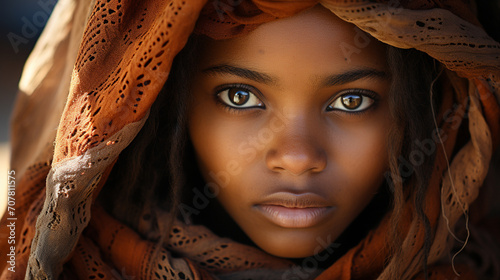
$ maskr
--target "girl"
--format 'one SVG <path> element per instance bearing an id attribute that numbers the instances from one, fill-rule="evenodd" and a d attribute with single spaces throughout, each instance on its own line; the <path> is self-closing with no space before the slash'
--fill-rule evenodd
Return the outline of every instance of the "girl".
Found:
<path id="1" fill-rule="evenodd" d="M 62 275 L 72 278 L 116 278 L 211 279 L 216 276 L 225 279 L 328 279 L 369 278 L 390 279 L 474 277 L 470 268 L 452 263 L 449 256 L 452 227 L 463 213 L 468 228 L 468 208 L 483 181 L 497 136 L 498 107 L 494 87 L 498 61 L 488 64 L 485 57 L 495 54 L 498 44 L 482 33 L 486 53 L 466 56 L 462 62 L 444 57 L 423 42 L 432 42 L 435 28 L 444 33 L 457 31 L 441 17 L 449 17 L 463 25 L 463 30 L 481 35 L 482 30 L 442 10 L 429 11 L 425 17 L 401 6 L 365 3 L 343 4 L 306 2 L 287 4 L 261 2 L 199 3 L 120 3 L 97 3 L 87 25 L 73 75 L 69 100 L 61 117 L 51 170 L 47 176 L 45 164 L 35 171 L 23 170 L 21 176 L 33 184 L 37 179 L 30 172 L 47 179 L 47 192 L 42 210 L 39 198 L 24 198 L 27 213 L 17 251 L 19 265 L 28 278 L 54 278 Z M 422 53 L 387 46 L 345 20 L 353 22 L 382 41 L 397 46 L 418 46 L 469 80 L 464 80 Z M 417 36 L 403 35 L 406 27 L 384 33 L 401 20 L 414 18 L 414 27 L 428 27 Z M 198 13 L 202 16 L 196 21 L 187 19 Z M 19 277 L 4 270 L 4 277 Z M 469 130 L 462 120 L 469 117 Z M 39 212 L 35 233 L 33 223 Z M 194 26 L 194 35 L 185 43 Z M 447 166 L 449 156 L 455 159 Z"/>

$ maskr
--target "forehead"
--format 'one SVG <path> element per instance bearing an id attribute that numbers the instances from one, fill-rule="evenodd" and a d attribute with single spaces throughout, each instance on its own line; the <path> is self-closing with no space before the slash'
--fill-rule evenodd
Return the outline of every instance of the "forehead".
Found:
<path id="1" fill-rule="evenodd" d="M 339 71 L 346 71 L 353 68 L 366 67 L 378 69 L 385 69 L 386 59 L 384 45 L 360 30 L 355 26 L 340 19 L 320 4 L 310 9 L 289 18 L 273 21 L 262 25 L 248 34 L 243 36 L 221 41 L 208 40 L 203 46 L 201 66 L 205 67 L 220 63 L 236 63 L 247 66 L 259 68 L 263 66 L 270 71 L 282 69 L 286 67 L 296 68 L 301 66 L 305 70 L 314 70 L 318 75 Z M 309 69 L 308 65 L 314 65 L 313 69 Z"/>

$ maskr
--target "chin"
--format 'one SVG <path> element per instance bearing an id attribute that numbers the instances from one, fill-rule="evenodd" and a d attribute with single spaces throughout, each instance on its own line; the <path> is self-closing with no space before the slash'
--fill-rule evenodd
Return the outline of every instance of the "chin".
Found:
<path id="1" fill-rule="evenodd" d="M 267 253 L 277 257 L 290 259 L 301 258 L 306 258 L 314 255 L 314 253 L 312 249 L 308 250 L 310 248 L 308 248 L 301 250 L 297 250 L 294 248 L 290 248 L 291 246 L 286 247 L 288 248 L 270 248 L 270 250 L 263 250 Z"/>
<path id="2" fill-rule="evenodd" d="M 262 250 L 274 256 L 284 258 L 307 258 L 318 254 L 324 251 L 332 243 L 333 243 L 338 236 L 331 234 L 327 234 L 296 232 L 297 231 L 283 234 L 279 233 L 268 234 L 266 238 L 260 242 L 257 240 L 253 240 Z M 270 239 L 269 236 L 273 236 Z"/>

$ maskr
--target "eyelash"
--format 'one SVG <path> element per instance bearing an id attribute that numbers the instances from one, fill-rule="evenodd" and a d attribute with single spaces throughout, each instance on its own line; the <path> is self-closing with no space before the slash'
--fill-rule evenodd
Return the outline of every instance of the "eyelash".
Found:
<path id="1" fill-rule="evenodd" d="M 258 99 L 262 99 L 258 90 L 251 86 L 246 84 L 230 84 L 217 87 L 213 96 L 215 99 L 216 103 L 228 112 L 234 114 L 238 114 L 243 112 L 247 110 L 257 109 L 266 109 L 265 104 L 261 107 L 238 108 L 228 105 L 220 99 L 220 95 L 223 91 L 234 88 L 238 88 L 256 94 Z M 329 112 L 334 111 L 354 116 L 360 116 L 368 112 L 376 107 L 380 98 L 375 92 L 369 90 L 361 89 L 349 89 L 343 91 L 338 94 L 329 102 L 327 107 L 329 106 L 339 98 L 343 96 L 351 94 L 370 98 L 374 101 L 369 107 L 363 110 L 357 111 L 352 111 L 336 109 L 328 110 L 326 111 Z"/>
<path id="2" fill-rule="evenodd" d="M 367 108 L 363 110 L 359 111 L 352 111 L 336 109 L 330 110 L 326 110 L 329 112 L 335 111 L 344 114 L 346 114 L 354 116 L 360 116 L 367 113 L 372 110 L 376 107 L 378 103 L 380 98 L 378 94 L 372 91 L 363 89 L 349 89 L 343 91 L 338 94 L 333 98 L 332 98 L 327 107 L 339 98 L 346 95 L 352 94 L 370 98 L 373 100 L 373 104 L 372 104 Z"/>
<path id="3" fill-rule="evenodd" d="M 216 88 L 213 97 L 214 97 L 217 104 L 218 105 L 228 112 L 234 114 L 238 114 L 243 112 L 247 110 L 250 110 L 258 108 L 259 109 L 266 109 L 265 105 L 261 107 L 239 108 L 228 105 L 221 100 L 219 96 L 223 91 L 234 88 L 238 88 L 253 93 L 261 100 L 262 100 L 261 94 L 258 90 L 251 86 L 246 84 L 230 84 L 226 85 L 223 85 Z"/>

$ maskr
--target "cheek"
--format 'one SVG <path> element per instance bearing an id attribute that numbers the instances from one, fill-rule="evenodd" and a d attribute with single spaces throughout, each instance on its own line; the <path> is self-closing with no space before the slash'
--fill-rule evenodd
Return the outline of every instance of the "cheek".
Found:
<path id="1" fill-rule="evenodd" d="M 345 172 L 353 177 L 357 174 L 357 178 L 361 180 L 371 178 L 369 179 L 374 179 L 377 175 L 381 177 L 381 173 L 388 168 L 387 149 L 387 139 L 385 130 L 380 130 L 373 126 L 365 129 L 353 135 L 349 135 L 346 141 L 347 145 L 340 151 L 339 160 L 346 162 L 346 163 L 342 165 Z"/>
<path id="2" fill-rule="evenodd" d="M 260 151 L 258 146 L 253 146 L 252 143 L 258 131 L 255 125 L 238 123 L 228 120 L 227 115 L 220 114 L 220 108 L 218 108 L 219 112 L 205 108 L 199 110 L 191 116 L 189 123 L 189 131 L 197 159 L 199 169 L 205 181 L 215 185 L 217 190 L 216 198 L 231 216 L 237 221 L 240 221 L 235 217 L 247 207 L 249 198 L 255 197 L 255 193 L 248 186 L 248 174 L 255 170 L 255 159 Z"/>
<path id="3" fill-rule="evenodd" d="M 248 152 L 241 147 L 250 148 L 252 153 L 256 153 L 256 149 L 248 144 L 255 133 L 257 124 L 248 122 L 235 122 L 228 118 L 226 113 L 215 105 L 207 105 L 205 106 L 194 106 L 190 111 L 188 125 L 190 137 L 194 148 L 200 170 L 203 176 L 206 181 L 214 181 L 214 174 L 218 177 L 220 182 L 216 182 L 224 187 L 231 182 L 231 184 L 236 183 L 241 175 L 249 164 L 248 159 L 243 152 Z"/>
<path id="4" fill-rule="evenodd" d="M 193 115 L 192 113 L 189 123 L 189 132 L 198 162 L 203 173 L 209 172 L 209 170 L 213 172 L 221 172 L 224 168 L 224 162 L 231 160 L 235 160 L 234 152 L 232 148 L 234 142 L 237 142 L 233 134 L 231 134 L 224 123 L 218 122 L 213 118 L 209 121 L 207 120 L 206 116 L 210 116 L 209 111 L 207 115 L 203 112 L 209 110 L 198 110 Z"/>
<path id="5" fill-rule="evenodd" d="M 336 182 L 340 181 L 336 195 L 343 198 L 338 202 L 344 204 L 344 209 L 357 214 L 369 203 L 371 199 L 383 182 L 385 173 L 389 169 L 388 158 L 388 133 L 392 127 L 392 123 L 387 108 L 380 108 L 376 112 L 358 123 L 347 123 L 337 128 L 329 137 L 335 139 L 331 145 L 330 151 L 331 157 L 330 161 L 334 166 L 337 175 Z"/>
<path id="6" fill-rule="evenodd" d="M 353 123 L 346 122 L 342 124 L 332 133 L 331 137 L 338 139 L 339 146 L 336 146 L 333 153 L 335 158 L 332 160 L 337 160 L 345 173 L 354 176 L 353 172 L 358 175 L 359 179 L 368 178 L 375 179 L 373 177 L 382 176 L 383 171 L 388 170 L 388 135 L 393 126 L 393 122 L 389 112 L 390 112 L 387 102 L 383 102 L 380 107 L 370 114 L 363 116 L 361 120 Z"/>

